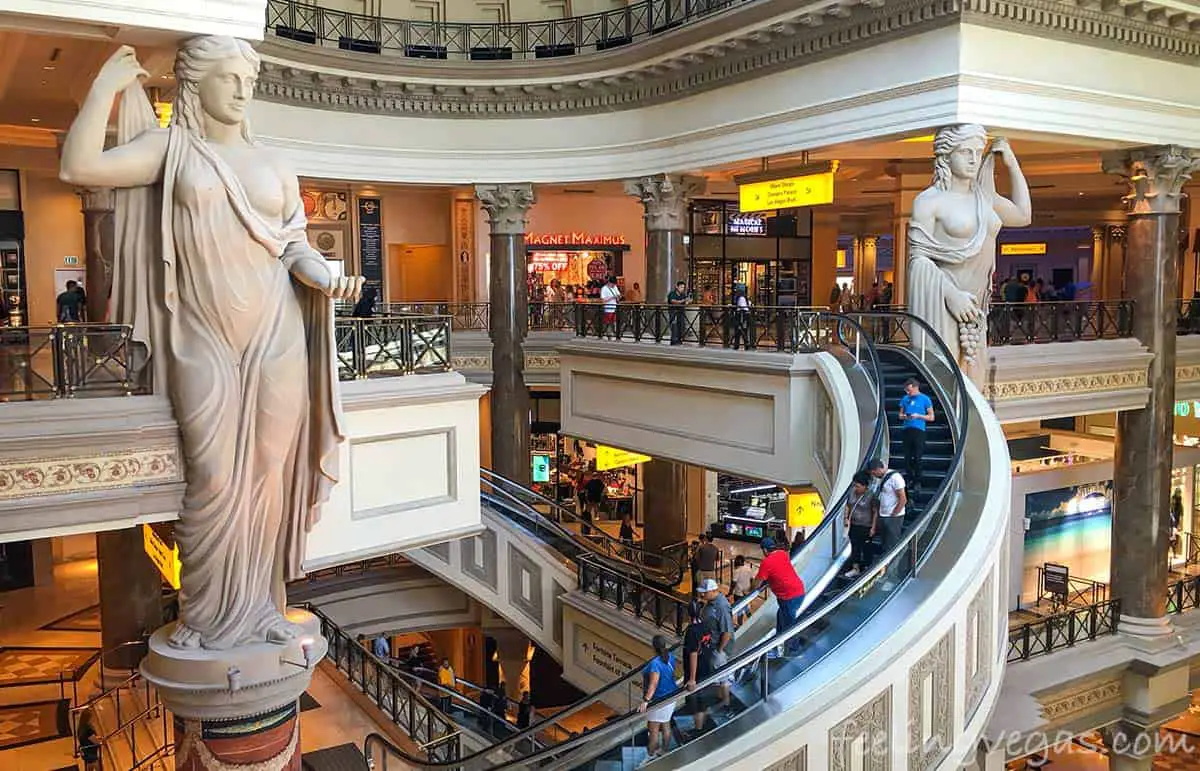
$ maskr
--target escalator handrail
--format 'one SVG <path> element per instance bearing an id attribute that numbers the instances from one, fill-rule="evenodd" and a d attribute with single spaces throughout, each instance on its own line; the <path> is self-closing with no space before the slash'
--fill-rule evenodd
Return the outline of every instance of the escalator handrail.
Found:
<path id="1" fill-rule="evenodd" d="M 857 577 L 831 600 L 793 626 L 780 637 L 775 635 L 730 658 L 726 664 L 696 684 L 695 692 L 724 681 L 732 674 L 765 658 L 778 647 L 800 636 L 843 604 L 868 588 L 870 584 L 889 569 L 893 561 L 902 555 L 924 531 L 947 497 L 946 493 L 956 479 L 962 460 L 966 423 L 965 415 L 956 415 L 964 432 L 959 437 L 949 472 L 921 516 L 893 547 L 869 570 Z M 492 766 L 492 771 L 520 767 L 531 767 L 545 760 L 627 729 L 646 718 L 644 713 L 631 712 L 615 720 L 611 720 L 583 736 L 576 737 L 515 760 Z M 934 331 L 921 320 L 906 313 L 875 312 L 867 315 L 884 318 L 905 317 L 918 323 L 940 344 L 948 363 L 955 364 L 948 350 Z M 664 704 L 677 701 L 682 695 L 677 691 L 673 694 L 654 700 L 647 708 L 647 713 Z M 459 765 L 473 756 L 468 756 L 453 764 L 435 764 L 417 761 L 420 767 L 435 768 Z M 957 384 L 965 390 L 965 382 L 956 364 L 949 368 L 956 373 Z M 926 551 L 931 552 L 938 542 L 933 539 Z M 917 573 L 918 562 L 914 560 L 913 576 Z M 512 737 L 509 741 L 514 743 L 523 737 Z M 955 411 L 966 414 L 964 401 L 963 408 Z"/>
<path id="2" fill-rule="evenodd" d="M 457 694 L 460 701 L 465 701 L 484 713 L 491 714 L 482 704 L 459 692 L 445 687 L 439 683 L 428 681 L 409 673 L 402 673 L 419 680 L 425 685 L 430 686 L 447 695 Z M 477 692 L 481 694 L 488 689 L 467 679 L 455 676 L 455 684 L 461 686 L 465 689 Z M 436 676 L 438 671 L 425 667 L 418 667 L 414 669 L 414 673 L 425 673 Z M 531 705 L 531 718 L 541 716 L 541 712 Z M 507 723 L 515 728 L 516 724 L 505 719 Z M 560 729 L 565 733 L 569 733 L 564 729 Z"/>
<path id="3" fill-rule="evenodd" d="M 857 329 L 860 339 L 866 343 L 867 357 L 874 372 L 878 407 L 873 435 L 866 452 L 876 450 L 882 439 L 886 417 L 882 378 L 875 348 L 871 338 L 856 320 L 843 314 L 820 312 L 820 317 L 836 320 L 839 336 L 842 322 Z M 455 768 L 473 760 L 507 748 L 532 738 L 545 729 L 542 721 L 497 744 L 450 762 L 432 762 L 412 756 L 383 737 L 376 738 L 407 763 L 420 768 Z M 554 756 L 564 748 L 569 749 L 609 734 L 617 724 L 625 726 L 641 715 L 630 713 L 589 732 L 494 768 L 510 768 L 512 763 L 523 765 L 532 760 Z M 548 719 L 556 722 L 591 706 L 605 694 L 628 684 L 630 679 L 640 674 L 645 666 L 644 662 Z M 750 652 L 769 651 L 779 644 L 773 636 L 751 647 L 750 651 L 738 656 L 735 660 L 741 663 L 734 667 L 731 663 L 721 669 L 721 673 L 732 672 L 744 667 Z M 844 507 L 850 492 L 849 484 L 835 505 Z M 709 685 L 728 676 L 714 674 L 703 681 L 703 685 Z M 832 514 L 824 519 L 817 532 L 839 519 Z M 816 618 L 822 618 L 836 603 L 827 603 Z M 793 628 L 784 639 L 790 639 L 799 627 L 807 628 L 810 624 L 802 623 Z M 752 594 L 734 607 L 743 608 L 754 595 Z M 864 583 L 861 579 L 873 575 L 873 570 L 864 573 L 856 585 Z M 854 593 L 842 592 L 837 603 Z M 681 641 L 669 649 L 674 652 L 681 646 Z M 816 543 L 815 534 L 807 543 Z M 901 549 L 907 541 L 902 541 L 897 550 Z M 698 684 L 695 690 L 699 691 L 702 685 Z M 656 703 L 666 703 L 664 698 Z"/>
<path id="4" fill-rule="evenodd" d="M 644 570 L 650 568 L 645 556 L 651 556 L 674 569 L 654 571 L 674 578 L 668 582 L 676 586 L 683 578 L 683 565 L 673 558 L 666 555 L 649 555 L 643 546 L 636 543 L 629 545 L 605 532 L 594 523 L 589 522 L 573 511 L 541 494 L 489 469 L 480 467 L 481 480 L 499 492 L 504 492 L 513 497 L 519 494 L 533 497 L 538 503 L 548 506 L 553 512 L 574 522 L 582 528 L 587 527 L 599 535 L 597 540 L 603 541 L 612 552 L 606 556 L 636 565 Z M 619 554 L 632 552 L 642 555 L 641 561 L 621 558 Z"/>

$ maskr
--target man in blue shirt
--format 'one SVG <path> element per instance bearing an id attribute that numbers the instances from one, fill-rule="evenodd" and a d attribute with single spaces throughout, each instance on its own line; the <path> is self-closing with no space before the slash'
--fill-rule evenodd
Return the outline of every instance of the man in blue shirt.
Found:
<path id="1" fill-rule="evenodd" d="M 921 465 L 925 442 L 927 424 L 934 420 L 933 404 L 930 397 L 920 392 L 919 383 L 910 377 L 904 384 L 905 395 L 900 399 L 899 417 L 903 424 L 903 444 L 905 455 L 905 475 L 907 483 L 915 495 L 921 488 Z"/>

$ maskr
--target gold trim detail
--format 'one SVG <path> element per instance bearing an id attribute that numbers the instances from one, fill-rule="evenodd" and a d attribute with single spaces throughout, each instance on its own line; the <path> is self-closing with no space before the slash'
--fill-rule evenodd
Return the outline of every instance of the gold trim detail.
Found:
<path id="1" fill-rule="evenodd" d="M 998 402 L 1039 397 L 1095 393 L 1099 392 L 1148 387 L 1147 371 L 1144 369 L 1124 371 L 1086 374 L 1053 378 L 988 383 L 986 391 L 987 399 Z"/>

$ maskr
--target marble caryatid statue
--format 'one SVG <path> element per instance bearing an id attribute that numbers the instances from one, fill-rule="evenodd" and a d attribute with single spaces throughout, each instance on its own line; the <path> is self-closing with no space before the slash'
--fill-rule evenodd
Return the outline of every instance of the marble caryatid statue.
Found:
<path id="1" fill-rule="evenodd" d="M 111 316 L 117 322 L 132 325 L 134 339 L 145 345 L 156 391 L 168 392 L 181 433 L 187 488 L 175 533 L 182 557 L 181 618 L 169 641 L 180 648 L 226 649 L 246 644 L 289 641 L 299 633 L 283 616 L 283 582 L 299 575 L 305 536 L 336 478 L 337 450 L 342 437 L 333 350 L 331 299 L 356 297 L 363 280 L 337 276 L 305 240 L 306 221 L 296 176 L 276 153 L 256 144 L 245 118 L 259 69 L 259 58 L 247 42 L 209 35 L 184 42 L 173 68 L 178 91 L 169 128 L 160 128 L 140 82 L 146 75 L 131 48 L 122 47 L 104 64 L 67 135 L 62 151 L 61 178 L 79 186 L 117 188 L 115 265 Z M 117 144 L 105 150 L 107 122 L 115 99 L 119 99 Z"/>
<path id="2" fill-rule="evenodd" d="M 1001 226 L 1022 227 L 1031 223 L 1031 203 L 1028 185 L 1007 140 L 997 137 L 990 145 L 985 127 L 973 123 L 944 127 L 935 135 L 933 184 L 915 198 L 908 236 L 907 299 L 910 312 L 927 322 L 942 338 L 968 377 L 981 385 L 986 363 L 986 319 L 996 261 L 996 237 Z M 1009 172 L 1012 200 L 997 194 L 994 178 L 994 157 L 1000 156 Z M 914 345 L 925 344 L 922 331 L 914 329 Z"/>

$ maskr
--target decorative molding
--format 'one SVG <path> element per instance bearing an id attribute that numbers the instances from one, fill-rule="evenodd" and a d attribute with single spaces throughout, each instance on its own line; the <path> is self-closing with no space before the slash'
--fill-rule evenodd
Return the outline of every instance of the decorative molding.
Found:
<path id="1" fill-rule="evenodd" d="M 829 730 L 829 771 L 849 771 L 854 768 L 864 771 L 891 771 L 892 738 L 891 727 L 891 687 Z M 861 763 L 855 763 L 855 746 L 861 738 L 862 754 Z"/>
<path id="2" fill-rule="evenodd" d="M 537 200 L 531 183 L 507 184 L 475 185 L 475 194 L 488 215 L 492 235 L 523 235 L 527 229 L 527 214 Z"/>
<path id="3" fill-rule="evenodd" d="M 953 704 L 954 700 L 954 631 L 952 627 L 910 670 L 908 681 L 908 771 L 927 771 L 935 768 L 950 752 L 954 744 Z M 926 678 L 932 678 L 932 725 L 924 726 L 922 702 Z M 928 742 L 921 742 L 928 727 L 930 738 Z"/>
<path id="4" fill-rule="evenodd" d="M 1147 387 L 1147 370 L 1142 369 L 1115 372 L 1095 373 L 1040 379 L 988 383 L 985 388 L 985 395 L 990 401 L 997 402 L 1041 397 L 1098 393 L 1117 390 L 1143 388 Z"/>
<path id="5" fill-rule="evenodd" d="M 463 372 L 478 371 L 490 371 L 492 367 L 492 362 L 490 354 L 452 355 L 452 370 Z M 555 353 L 525 353 L 525 370 L 558 370 L 560 363 L 559 355 Z"/>
<path id="6" fill-rule="evenodd" d="M 177 444 L 129 451 L 57 458 L 16 460 L 0 463 L 0 501 L 41 496 L 82 493 L 118 488 L 178 482 L 183 481 L 180 451 Z"/>
<path id="7" fill-rule="evenodd" d="M 965 671 L 966 679 L 965 722 L 969 723 L 973 718 L 992 680 L 993 672 L 993 621 L 995 614 L 993 575 L 990 571 L 967 610 L 966 625 L 966 644 L 967 658 Z"/>
<path id="8" fill-rule="evenodd" d="M 807 771 L 807 745 L 783 759 L 773 763 L 764 770 L 766 771 Z"/>
<path id="9" fill-rule="evenodd" d="M 706 186 L 706 178 L 684 175 L 662 174 L 623 181 L 625 194 L 638 198 L 643 205 L 646 231 L 682 231 L 686 229 L 686 217 L 689 198 L 701 194 Z"/>
<path id="10" fill-rule="evenodd" d="M 513 70 L 500 63 L 446 63 L 440 67 L 399 57 L 344 55 L 267 38 L 258 94 L 263 100 L 366 113 L 447 117 L 537 117 L 625 110 L 674 100 L 878 44 L 888 40 L 956 23 L 981 25 L 1195 65 L 1200 58 L 1200 16 L 1178 11 L 1155 13 L 1151 4 L 1127 2 L 1066 3 L 1048 0 L 845 0 L 814 11 L 811 6 L 755 26 L 736 28 L 736 20 L 746 7 L 721 15 L 735 29 L 722 38 L 711 38 L 685 50 L 660 50 L 672 42 L 669 35 L 638 43 L 647 50 L 641 62 L 623 69 L 605 69 L 602 77 L 576 73 L 556 76 L 551 65 Z M 378 71 L 355 76 L 340 74 L 360 67 Z M 337 75 L 320 72 L 322 67 L 339 70 Z M 496 79 L 481 83 L 480 75 Z"/>
<path id="11" fill-rule="evenodd" d="M 1118 706 L 1122 703 L 1122 678 L 1117 678 L 1100 682 L 1094 682 L 1067 692 L 1056 690 L 1052 696 L 1038 696 L 1042 717 L 1046 723 L 1057 723 L 1107 707 Z"/>
<path id="12" fill-rule="evenodd" d="M 1147 215 L 1178 214 L 1180 210 L 1180 200 L 1183 186 L 1191 179 L 1191 175 L 1200 170 L 1200 150 L 1168 145 L 1169 146 L 1142 147 L 1108 153 L 1103 156 L 1102 163 L 1105 172 L 1120 176 L 1128 182 L 1129 192 L 1123 199 L 1131 215 Z"/>

